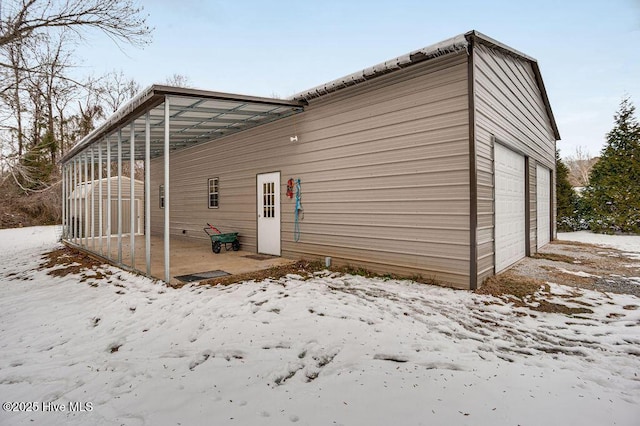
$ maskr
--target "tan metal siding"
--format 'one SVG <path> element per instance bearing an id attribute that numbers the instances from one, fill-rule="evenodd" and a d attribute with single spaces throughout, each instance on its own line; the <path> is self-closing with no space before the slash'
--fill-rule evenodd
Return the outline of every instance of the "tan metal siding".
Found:
<path id="1" fill-rule="evenodd" d="M 536 244 L 535 167 L 537 162 L 555 171 L 555 140 L 552 126 L 544 105 L 543 99 L 530 63 L 510 56 L 478 43 L 474 48 L 474 95 L 476 128 L 475 137 L 477 156 L 478 200 L 478 283 L 492 275 L 494 270 L 494 217 L 493 194 L 493 158 L 492 135 L 504 143 L 530 157 L 530 222 L 531 248 L 534 253 Z"/>
<path id="2" fill-rule="evenodd" d="M 319 258 L 330 256 L 338 263 L 363 265 L 375 271 L 409 275 L 418 274 L 464 288 L 469 287 L 469 186 L 467 70 L 466 53 L 445 56 L 312 101 L 304 113 L 215 141 L 171 154 L 171 233 L 205 239 L 202 226 L 208 221 L 225 230 L 239 231 L 243 250 L 256 251 L 256 174 L 274 171 L 281 171 L 282 227 L 282 256 L 294 258 Z M 288 178 L 301 178 L 304 219 L 300 222 L 301 242 L 294 242 L 293 234 L 295 201 L 284 196 Z M 162 179 L 161 158 L 152 161 L 152 232 L 161 234 L 163 215 L 158 206 L 158 187 Z M 207 178 L 219 177 L 220 208 L 207 209 Z M 288 141 L 294 133 L 300 138 L 298 142 Z"/>

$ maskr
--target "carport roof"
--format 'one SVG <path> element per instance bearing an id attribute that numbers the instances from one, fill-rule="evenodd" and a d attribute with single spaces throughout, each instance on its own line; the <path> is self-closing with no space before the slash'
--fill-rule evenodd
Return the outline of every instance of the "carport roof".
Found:
<path id="1" fill-rule="evenodd" d="M 102 141 L 116 145 L 119 133 L 122 141 L 122 159 L 130 159 L 130 135 L 133 127 L 135 142 L 135 159 L 144 159 L 146 113 L 149 113 L 151 149 L 151 158 L 163 155 L 165 120 L 165 100 L 169 100 L 170 128 L 170 150 L 174 150 L 209 141 L 302 112 L 306 102 L 299 100 L 284 100 L 208 91 L 159 85 L 153 85 L 142 92 L 117 111 L 101 125 L 86 136 L 63 157 L 62 162 L 66 162 L 84 150 Z M 99 144 L 100 149 L 105 152 L 106 144 Z M 114 149 L 111 156 L 115 156 Z"/>

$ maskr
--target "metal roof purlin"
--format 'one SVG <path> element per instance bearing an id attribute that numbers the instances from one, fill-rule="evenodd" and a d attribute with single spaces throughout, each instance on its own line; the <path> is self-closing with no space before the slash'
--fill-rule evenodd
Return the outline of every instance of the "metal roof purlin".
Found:
<path id="1" fill-rule="evenodd" d="M 60 160 L 64 163 L 100 140 L 109 140 L 120 129 L 132 126 L 136 129 L 134 136 L 144 135 L 144 130 L 137 131 L 135 122 L 164 103 L 166 97 L 178 97 L 193 101 L 185 106 L 169 104 L 177 123 L 183 118 L 190 123 L 175 127 L 171 122 L 171 137 L 181 134 L 194 133 L 199 134 L 179 140 L 188 146 L 190 141 L 197 143 L 205 142 L 201 139 L 208 136 L 209 140 L 221 137 L 298 113 L 304 111 L 305 101 L 275 99 L 167 86 L 153 85 L 142 92 L 118 110 L 101 125 L 88 134 Z M 160 120 L 151 126 L 152 134 L 159 133 L 159 129 L 164 126 L 164 115 Z M 226 126 L 211 127 L 214 122 L 226 114 L 231 114 L 224 118 Z M 216 108 L 206 107 L 207 101 Z M 202 125 L 203 129 L 198 129 L 198 124 Z M 226 103 L 230 108 L 224 108 Z M 260 109 L 268 107 L 266 111 Z"/>
<path id="2" fill-rule="evenodd" d="M 224 129 L 230 128 L 234 124 L 229 124 L 229 125 L 222 127 L 219 129 L 214 130 L 210 130 L 196 137 L 197 138 L 203 137 L 207 137 L 216 132 L 219 130 Z M 256 125 L 249 125 L 242 128 L 240 129 L 243 130 L 253 127 L 256 127 L 257 125 L 264 124 L 275 120 L 278 118 L 274 118 L 270 120 L 258 121 L 252 121 L 256 123 L 254 124 Z M 252 116 L 252 117 L 245 119 L 236 121 L 236 125 L 238 121 L 242 123 L 251 123 L 250 119 L 256 116 Z M 274 109 L 274 110 L 279 108 L 281 107 L 279 107 Z"/>

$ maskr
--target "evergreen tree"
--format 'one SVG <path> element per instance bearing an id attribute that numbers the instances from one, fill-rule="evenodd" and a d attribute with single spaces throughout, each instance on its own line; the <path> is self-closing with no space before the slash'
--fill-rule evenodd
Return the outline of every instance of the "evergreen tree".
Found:
<path id="1" fill-rule="evenodd" d="M 40 190 L 44 188 L 50 183 L 51 175 L 54 169 L 54 165 L 50 161 L 48 148 L 52 142 L 53 136 L 48 132 L 41 142 L 27 151 L 22 157 L 21 162 L 23 172 L 18 180 L 22 189 L 26 192 L 28 190 Z"/>
<path id="2" fill-rule="evenodd" d="M 622 101 L 619 109 L 615 116 L 615 126 L 607 135 L 607 142 L 601 153 L 600 159 L 591 171 L 590 184 L 585 190 L 584 201 L 587 210 L 586 214 L 591 230 L 601 233 L 640 233 L 640 127 L 635 116 L 635 108 L 628 98 Z"/>
<path id="3" fill-rule="evenodd" d="M 569 181 L 569 171 L 567 167 L 561 159 L 558 150 L 556 150 L 556 181 L 557 225 L 559 231 L 574 231 L 579 229 L 579 219 L 577 209 L 577 197 Z"/>

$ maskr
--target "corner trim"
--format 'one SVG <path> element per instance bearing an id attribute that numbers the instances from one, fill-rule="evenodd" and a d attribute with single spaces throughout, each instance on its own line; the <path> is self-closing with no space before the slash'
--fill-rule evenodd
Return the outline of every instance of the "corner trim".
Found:
<path id="1" fill-rule="evenodd" d="M 557 181 L 557 163 L 554 158 L 551 179 L 550 198 L 552 203 L 551 210 L 551 215 L 552 215 L 550 224 L 551 232 L 551 241 L 557 240 L 557 193 L 556 189 Z M 557 141 L 554 141 L 554 153 L 558 152 L 557 151 Z"/>
<path id="2" fill-rule="evenodd" d="M 474 39 L 470 36 L 469 43 L 467 64 L 468 92 L 468 106 L 469 120 L 468 124 L 469 132 L 469 163 L 470 207 L 469 211 L 470 225 L 470 237 L 469 242 L 470 246 L 469 269 L 470 289 L 475 291 L 478 287 L 478 275 L 477 277 L 478 265 L 477 230 L 477 171 L 476 167 L 477 163 L 477 157 L 475 139 L 475 94 L 474 90 L 475 86 L 474 78 Z"/>
<path id="3" fill-rule="evenodd" d="M 531 170 L 530 157 L 525 155 L 524 157 L 525 165 L 525 174 L 524 179 L 525 193 L 524 191 L 525 199 L 525 257 L 531 257 L 531 187 L 530 176 Z M 536 224 L 536 230 L 538 225 Z M 537 251 L 537 244 L 536 249 Z"/>

